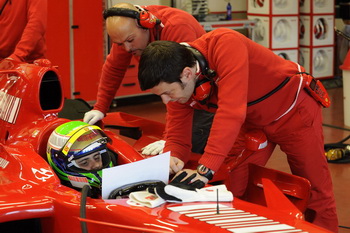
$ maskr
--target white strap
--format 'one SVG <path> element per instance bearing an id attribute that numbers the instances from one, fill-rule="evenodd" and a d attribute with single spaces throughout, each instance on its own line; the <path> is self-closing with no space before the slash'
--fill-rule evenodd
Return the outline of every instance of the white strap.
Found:
<path id="1" fill-rule="evenodd" d="M 303 77 L 301 73 L 301 68 L 299 64 L 297 63 L 296 63 L 298 67 L 298 70 L 300 74 L 300 78 L 298 90 L 296 94 L 295 98 L 292 104 L 286 112 L 285 112 L 273 121 L 277 121 L 278 120 L 290 112 L 294 107 L 298 99 L 301 89 L 303 85 Z"/>
<path id="2" fill-rule="evenodd" d="M 154 208 L 161 205 L 161 204 L 165 203 L 165 200 L 160 197 L 157 196 L 157 195 L 150 193 L 147 191 L 137 191 L 135 192 L 131 192 L 129 195 L 130 200 L 134 201 L 133 202 L 138 204 L 144 206 L 151 208 Z"/>

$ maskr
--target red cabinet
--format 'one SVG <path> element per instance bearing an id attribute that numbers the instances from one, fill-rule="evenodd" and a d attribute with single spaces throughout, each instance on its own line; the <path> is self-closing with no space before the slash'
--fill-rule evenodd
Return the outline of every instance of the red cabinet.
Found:
<path id="1" fill-rule="evenodd" d="M 148 91 L 141 91 L 138 81 L 138 61 L 133 57 L 127 71 L 119 89 L 118 90 L 116 96 L 118 98 L 132 97 L 133 96 L 145 94 L 149 93 L 149 89 Z"/>
<path id="2" fill-rule="evenodd" d="M 105 7 L 103 0 L 89 1 L 88 5 L 85 0 L 63 0 L 59 1 L 49 0 L 48 5 L 47 47 L 47 57 L 54 65 L 58 66 L 61 75 L 64 94 L 65 98 L 81 98 L 92 103 L 96 100 L 97 90 L 102 68 L 107 52 L 108 42 L 103 19 L 102 14 Z M 132 61 L 124 79 L 116 95 L 117 98 L 127 97 L 147 93 L 140 90 L 137 78 L 138 67 L 138 63 L 134 58 Z"/>
<path id="3" fill-rule="evenodd" d="M 65 98 L 82 98 L 88 101 L 95 100 L 97 91 L 98 83 L 104 59 L 104 23 L 102 15 L 104 7 L 103 1 L 91 1 L 87 4 L 85 0 L 63 0 L 59 1 L 49 0 L 48 5 L 47 45 L 47 57 L 53 64 L 58 66 L 62 79 L 62 84 Z"/>

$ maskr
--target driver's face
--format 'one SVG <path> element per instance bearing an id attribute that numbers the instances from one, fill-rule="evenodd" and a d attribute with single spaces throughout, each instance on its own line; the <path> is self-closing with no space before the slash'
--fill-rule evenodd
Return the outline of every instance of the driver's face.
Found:
<path id="1" fill-rule="evenodd" d="M 89 171 L 94 170 L 101 170 L 103 165 L 102 162 L 102 158 L 100 153 L 99 152 L 95 152 L 91 154 L 75 160 L 76 164 L 82 169 Z"/>

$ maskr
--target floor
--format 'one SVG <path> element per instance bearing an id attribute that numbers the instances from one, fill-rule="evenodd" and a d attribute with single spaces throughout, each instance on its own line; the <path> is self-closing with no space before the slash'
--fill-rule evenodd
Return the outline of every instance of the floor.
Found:
<path id="1" fill-rule="evenodd" d="M 350 233 L 350 199 L 349 195 L 350 189 L 350 163 L 346 163 L 344 164 L 329 164 L 330 170 L 332 176 L 339 220 L 339 233 Z M 324 133 L 325 143 L 335 143 L 350 135 L 350 127 L 346 127 L 344 124 L 343 107 L 343 91 L 342 87 L 336 87 L 334 88 L 329 88 L 328 91 L 332 101 L 331 108 L 323 109 L 324 127 Z M 120 111 L 140 116 L 161 122 L 165 122 L 165 106 L 156 96 L 156 100 L 134 104 L 125 104 L 125 101 L 120 100 L 119 102 L 122 103 L 111 111 Z M 272 168 L 290 173 L 288 165 L 286 161 L 286 156 L 277 148 L 268 163 L 267 166 Z M 350 144 L 350 140 L 344 142 Z"/>

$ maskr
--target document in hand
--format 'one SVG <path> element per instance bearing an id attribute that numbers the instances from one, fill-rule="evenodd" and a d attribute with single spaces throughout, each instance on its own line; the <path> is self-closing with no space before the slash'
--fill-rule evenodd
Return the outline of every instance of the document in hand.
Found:
<path id="1" fill-rule="evenodd" d="M 150 158 L 130 163 L 109 168 L 103 169 L 102 174 L 103 179 L 102 186 L 102 198 L 107 199 L 110 193 L 115 189 L 121 187 L 125 185 L 142 181 L 151 180 L 158 180 L 162 181 L 167 184 L 169 180 L 169 170 L 170 156 L 170 151 Z"/>

